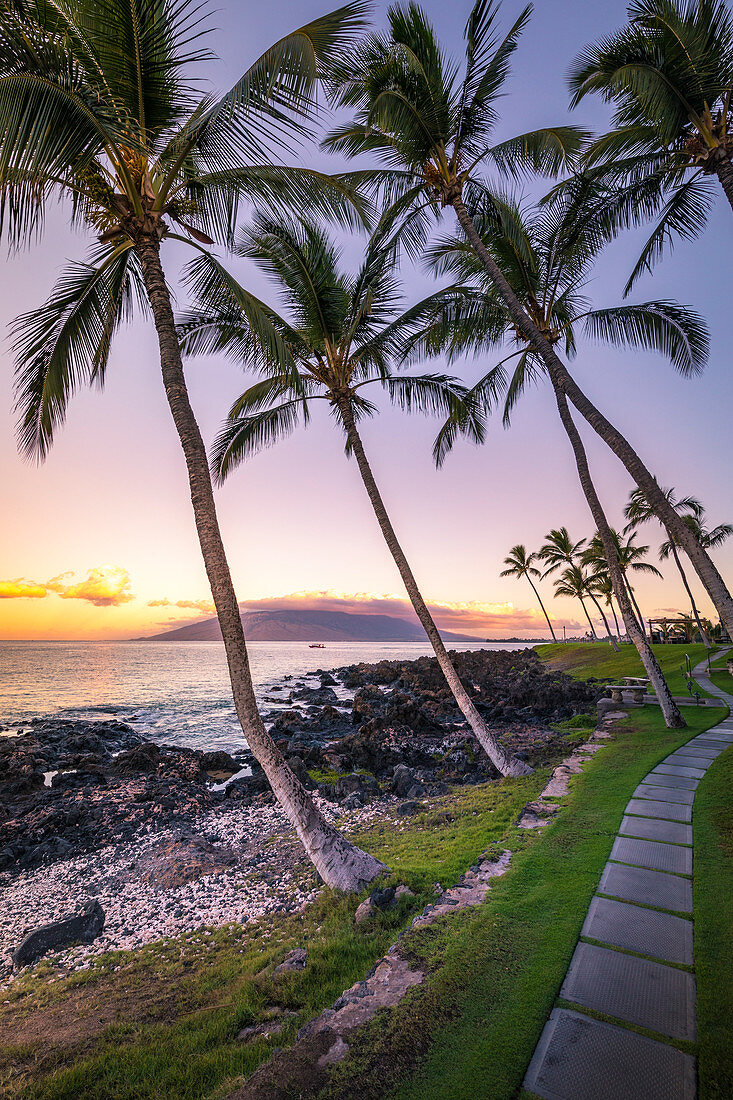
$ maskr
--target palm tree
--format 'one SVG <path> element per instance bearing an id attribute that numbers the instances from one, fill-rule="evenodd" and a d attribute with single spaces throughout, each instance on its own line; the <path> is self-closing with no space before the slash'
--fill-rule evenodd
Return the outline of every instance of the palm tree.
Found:
<path id="1" fill-rule="evenodd" d="M 615 554 L 641 629 L 645 633 L 644 620 L 636 599 L 633 587 L 629 579 L 629 573 L 641 573 L 661 578 L 662 574 L 655 566 L 645 560 L 649 550 L 649 545 L 640 546 L 635 543 L 636 533 L 628 535 L 625 542 L 615 529 L 610 528 L 614 546 Z M 590 567 L 595 571 L 603 571 L 607 569 L 607 564 L 604 546 L 600 534 L 596 533 L 590 541 L 582 556 L 582 563 Z"/>
<path id="2" fill-rule="evenodd" d="M 500 221 L 485 211 L 474 216 L 486 248 L 500 260 L 514 294 L 552 345 L 562 342 L 569 357 L 577 354 L 580 335 L 604 339 L 617 346 L 663 351 L 684 374 L 700 369 L 707 354 L 708 336 L 701 318 L 674 302 L 660 301 L 593 310 L 583 293 L 593 260 L 605 243 L 597 228 L 597 213 L 585 205 L 586 187 L 579 184 L 575 192 L 565 189 L 535 212 L 523 212 L 517 204 L 504 198 Z M 504 300 L 463 239 L 451 237 L 440 239 L 426 256 L 436 271 L 450 271 L 477 289 L 447 303 L 445 313 L 410 341 L 410 355 L 436 354 L 445 346 L 451 358 L 470 350 L 476 354 L 503 341 L 513 348 L 473 387 L 453 418 L 448 418 L 436 441 L 435 456 L 439 465 L 464 427 L 464 410 L 470 411 L 467 427 L 473 439 L 481 434 L 480 414 L 504 398 L 504 424 L 509 425 L 514 406 L 528 385 L 548 374 L 561 420 L 572 447 L 583 491 L 604 545 L 605 555 L 626 630 L 663 705 L 666 719 L 676 725 L 681 719 L 658 664 L 635 615 L 618 558 L 618 548 L 594 486 L 583 445 L 572 418 L 564 392 L 530 342 L 519 330 Z M 558 560 L 574 563 L 576 551 L 563 542 Z"/>
<path id="3" fill-rule="evenodd" d="M 379 231 L 370 241 L 362 266 L 354 276 L 341 271 L 339 251 L 323 231 L 301 219 L 275 222 L 259 216 L 237 250 L 275 279 L 293 322 L 269 308 L 273 325 L 293 358 L 288 370 L 261 339 L 216 271 L 197 275 L 197 309 L 181 326 L 185 351 L 222 351 L 253 367 L 263 376 L 236 401 L 214 448 L 212 468 L 221 482 L 241 460 L 292 431 L 300 419 L 307 424 L 312 403 L 323 399 L 346 436 L 348 454 L 353 454 L 368 495 L 388 547 L 456 702 L 483 748 L 502 775 L 526 774 L 531 768 L 505 751 L 479 714 L 454 667 L 399 542 L 368 461 L 357 423 L 377 410 L 364 395 L 364 387 L 379 384 L 402 409 L 448 414 L 466 390 L 445 376 L 410 377 L 394 375 L 391 364 L 401 360 L 405 339 L 414 328 L 424 324 L 453 292 L 451 287 L 397 316 L 396 254 L 394 244 Z"/>
<path id="4" fill-rule="evenodd" d="M 619 224 L 636 224 L 658 214 L 659 218 L 633 270 L 626 289 L 661 256 L 666 243 L 676 236 L 691 240 L 702 232 L 719 185 L 733 208 L 733 18 L 729 6 L 719 0 L 634 0 L 627 9 L 629 21 L 623 28 L 584 49 L 574 63 L 569 79 L 573 107 L 592 92 L 615 106 L 612 130 L 593 143 L 585 156 L 591 173 L 600 185 L 599 200 L 605 203 L 608 217 Z"/>
<path id="5" fill-rule="evenodd" d="M 567 566 L 553 583 L 556 595 L 566 597 L 578 599 L 582 606 L 589 625 L 591 636 L 597 640 L 597 636 L 583 597 L 589 596 L 589 577 L 580 566 L 574 564 Z"/>
<path id="6" fill-rule="evenodd" d="M 354 121 L 330 133 L 325 145 L 352 154 L 375 153 L 385 166 L 352 174 L 364 186 L 380 187 L 393 202 L 393 217 L 402 219 L 404 245 L 417 253 L 421 252 L 429 220 L 451 206 L 466 238 L 511 317 L 515 329 L 546 369 L 561 400 L 569 400 L 620 460 L 688 554 L 728 630 L 733 633 L 733 599 L 712 560 L 661 494 L 654 478 L 630 443 L 584 394 L 560 358 L 551 335 L 541 327 L 512 287 L 511 278 L 484 242 L 470 212 L 485 207 L 496 222 L 502 221 L 502 207 L 478 172 L 490 167 L 506 175 L 531 170 L 551 174 L 572 163 L 587 136 L 577 129 L 563 127 L 534 131 L 492 146 L 489 140 L 498 118 L 497 102 L 509 71 L 509 63 L 531 12 L 526 7 L 503 38 L 497 28 L 499 5 L 493 0 L 477 0 L 465 27 L 466 59 L 463 75 L 442 50 L 422 9 L 415 4 L 392 6 L 388 12 L 389 34 L 368 36 L 360 48 L 347 55 L 334 75 L 335 101 L 355 110 Z"/>
<path id="7" fill-rule="evenodd" d="M 541 578 L 541 572 L 533 563 L 540 557 L 536 552 L 528 553 L 525 546 L 517 543 L 510 551 L 503 563 L 508 567 L 500 573 L 500 577 L 513 576 L 519 578 L 525 578 L 529 582 L 536 597 L 546 620 L 553 639 L 556 643 L 557 639 L 550 619 L 533 578 Z"/>
<path id="8" fill-rule="evenodd" d="M 691 607 L 702 641 L 707 649 L 711 649 L 711 643 L 702 621 L 684 569 L 681 562 L 675 541 L 667 529 L 662 525 L 668 536 L 659 552 L 660 560 L 666 560 L 671 556 L 674 560 L 690 602 Z M 643 493 L 638 488 L 631 493 L 623 514 L 628 521 L 623 533 L 631 531 L 652 520 L 659 522 L 656 515 L 649 505 Z M 703 514 L 703 506 L 697 498 L 688 496 L 678 499 L 673 487 L 661 490 L 673 508 L 682 515 L 689 514 L 699 517 Z"/>
<path id="9" fill-rule="evenodd" d="M 163 386 L 186 462 L 196 527 L 223 637 L 237 714 L 248 743 L 324 882 L 345 891 L 358 888 L 385 870 L 379 861 L 355 847 L 327 822 L 267 734 L 255 701 L 240 613 L 219 529 L 205 447 L 189 399 L 161 253 L 163 243 L 173 239 L 201 250 L 204 242 L 231 240 L 240 199 L 328 212 L 351 222 L 355 210 L 344 187 L 315 172 L 274 164 L 265 147 L 287 149 L 289 139 L 305 134 L 319 75 L 361 30 L 364 5 L 358 0 L 287 35 L 266 51 L 222 98 L 199 92 L 194 66 L 212 56 L 204 47 L 203 13 L 196 0 L 57 0 L 5 5 L 0 24 L 0 184 L 5 225 L 12 245 L 24 244 L 40 227 L 47 199 L 70 197 L 75 221 L 100 237 L 87 262 L 73 264 L 63 273 L 45 304 L 15 321 L 20 447 L 25 454 L 45 458 L 73 391 L 82 383 L 103 383 L 114 332 L 138 302 L 151 312 L 158 336 Z M 285 348 L 256 297 L 242 292 L 242 305 L 252 325 L 286 359 Z"/>
<path id="10" fill-rule="evenodd" d="M 482 232 L 483 245 L 498 258 L 517 298 L 552 344 L 563 343 L 568 356 L 576 356 L 581 335 L 629 348 L 654 349 L 665 353 L 683 374 L 700 370 L 708 351 L 708 334 L 699 315 L 669 300 L 649 302 L 594 310 L 583 291 L 592 273 L 592 263 L 605 244 L 595 209 L 586 205 L 587 188 L 579 186 L 574 192 L 566 188 L 537 210 L 523 210 L 512 199 L 502 199 L 501 220 L 484 210 L 473 219 Z M 436 442 L 436 461 L 441 462 L 460 432 L 467 432 L 461 408 L 473 409 L 467 430 L 475 440 L 481 409 L 490 409 L 503 397 L 505 426 L 511 422 L 513 408 L 526 387 L 548 374 L 560 416 L 575 455 L 583 491 L 604 544 L 606 558 L 628 636 L 632 639 L 655 690 L 665 702 L 669 719 L 677 722 L 679 712 L 666 688 L 663 675 L 634 612 L 619 561 L 619 548 L 593 485 L 586 454 L 569 411 L 566 396 L 526 338 L 517 329 L 510 311 L 464 240 L 450 237 L 439 240 L 427 253 L 427 262 L 438 272 L 449 272 L 476 289 L 446 303 L 446 313 L 411 340 L 411 354 L 436 354 L 446 344 L 450 358 L 468 351 L 477 353 L 503 341 L 513 348 L 474 386 L 456 416 L 448 419 Z M 583 544 L 571 552 L 566 531 L 557 560 L 573 563 Z"/>

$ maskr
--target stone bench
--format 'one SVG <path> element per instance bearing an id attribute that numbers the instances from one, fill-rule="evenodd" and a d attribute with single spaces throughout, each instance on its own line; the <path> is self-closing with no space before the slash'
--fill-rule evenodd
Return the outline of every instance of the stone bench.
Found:
<path id="1" fill-rule="evenodd" d="M 610 692 L 612 701 L 617 704 L 623 704 L 623 692 L 631 692 L 634 704 L 644 704 L 644 699 L 647 693 L 647 687 L 643 684 L 632 685 L 626 684 L 608 685 L 605 690 Z"/>

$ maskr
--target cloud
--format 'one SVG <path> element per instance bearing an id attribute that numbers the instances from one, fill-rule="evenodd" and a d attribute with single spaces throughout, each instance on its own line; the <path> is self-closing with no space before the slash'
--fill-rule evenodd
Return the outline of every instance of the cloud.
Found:
<path id="1" fill-rule="evenodd" d="M 46 582 L 46 588 L 57 594 L 63 599 L 76 599 L 86 601 L 97 607 L 115 607 L 136 599 L 131 590 L 131 579 L 128 570 L 117 566 L 105 565 L 97 568 L 90 569 L 83 580 L 72 583 L 65 583 L 75 575 L 71 573 L 62 573 Z"/>
<path id="2" fill-rule="evenodd" d="M 46 586 L 20 578 L 6 581 L 0 581 L 0 599 L 35 599 L 44 598 L 47 594 L 47 590 Z"/>
<path id="3" fill-rule="evenodd" d="M 172 601 L 165 598 L 161 599 L 148 601 L 147 607 L 173 607 L 181 609 L 197 611 L 202 614 L 215 614 L 215 606 L 212 600 L 184 600 Z"/>

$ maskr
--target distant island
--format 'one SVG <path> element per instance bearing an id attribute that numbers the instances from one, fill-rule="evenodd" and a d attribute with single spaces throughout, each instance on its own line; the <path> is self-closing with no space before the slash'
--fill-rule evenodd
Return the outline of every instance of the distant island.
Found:
<path id="1" fill-rule="evenodd" d="M 242 611 L 241 617 L 247 641 L 339 642 L 378 641 L 412 642 L 427 641 L 420 624 L 394 616 L 318 610 L 277 610 Z M 135 640 L 194 641 L 221 641 L 221 634 L 218 619 L 214 617 Z M 482 638 L 441 630 L 441 635 L 446 642 L 481 642 Z"/>

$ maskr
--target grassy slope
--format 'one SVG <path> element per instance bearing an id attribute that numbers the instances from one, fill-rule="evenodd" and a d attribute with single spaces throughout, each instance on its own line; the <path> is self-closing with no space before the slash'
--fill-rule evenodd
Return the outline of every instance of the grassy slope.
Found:
<path id="1" fill-rule="evenodd" d="M 449 1097 L 464 1100 L 507 1100 L 517 1095 L 527 1065 L 563 979 L 583 921 L 621 819 L 624 807 L 638 781 L 670 750 L 721 718 L 723 710 L 691 711 L 689 731 L 667 731 L 658 711 L 647 707 L 619 726 L 615 740 L 601 751 L 575 780 L 563 812 L 541 835 L 516 832 L 510 846 L 515 850 L 510 871 L 495 884 L 485 904 L 473 912 L 424 932 L 412 953 L 416 961 L 434 970 L 428 981 L 386 1019 L 377 1020 L 358 1044 L 325 1095 L 339 1099 L 440 1100 Z M 395 1084 L 385 1090 L 385 1076 Z"/>
<path id="2" fill-rule="evenodd" d="M 596 678 L 601 679 L 612 678 L 615 683 L 622 676 L 644 676 L 644 670 L 635 648 L 630 645 L 623 646 L 620 653 L 615 653 L 607 643 L 556 643 L 536 647 L 538 656 L 555 669 L 567 672 L 578 679 Z M 685 646 L 679 645 L 655 645 L 651 646 L 674 695 L 687 695 L 686 678 L 682 672 L 685 662 L 685 655 L 689 654 L 692 668 L 706 657 L 705 647 L 701 644 Z"/>
<path id="3" fill-rule="evenodd" d="M 360 833 L 358 840 L 395 869 L 395 878 L 408 883 L 417 895 L 372 927 L 355 927 L 352 914 L 362 897 L 337 897 L 328 892 L 302 916 L 265 918 L 261 921 L 168 941 L 133 953 L 115 953 L 93 970 L 48 985 L 51 969 L 46 963 L 18 983 L 0 1006 L 0 1034 L 8 1045 L 0 1048 L 0 1094 L 46 1100 L 192 1100 L 226 1094 L 278 1046 L 287 1046 L 303 1023 L 335 1000 L 342 990 L 364 976 L 418 909 L 434 899 L 434 883 L 452 884 L 485 847 L 504 838 L 525 802 L 541 790 L 547 773 L 463 790 L 439 801 L 435 811 L 387 826 L 380 823 Z M 275 1012 L 286 1014 L 284 1031 L 272 1040 L 237 1041 L 240 1028 L 269 1019 Z M 291 948 L 306 945 L 310 963 L 305 971 L 273 979 L 272 970 Z"/>
<path id="4" fill-rule="evenodd" d="M 695 960 L 698 990 L 699 1074 L 701 1100 L 728 1100 L 733 1094 L 733 938 L 733 806 L 730 795 L 733 784 L 733 751 L 728 750 L 709 770 L 697 791 L 694 812 L 694 864 Z"/>

